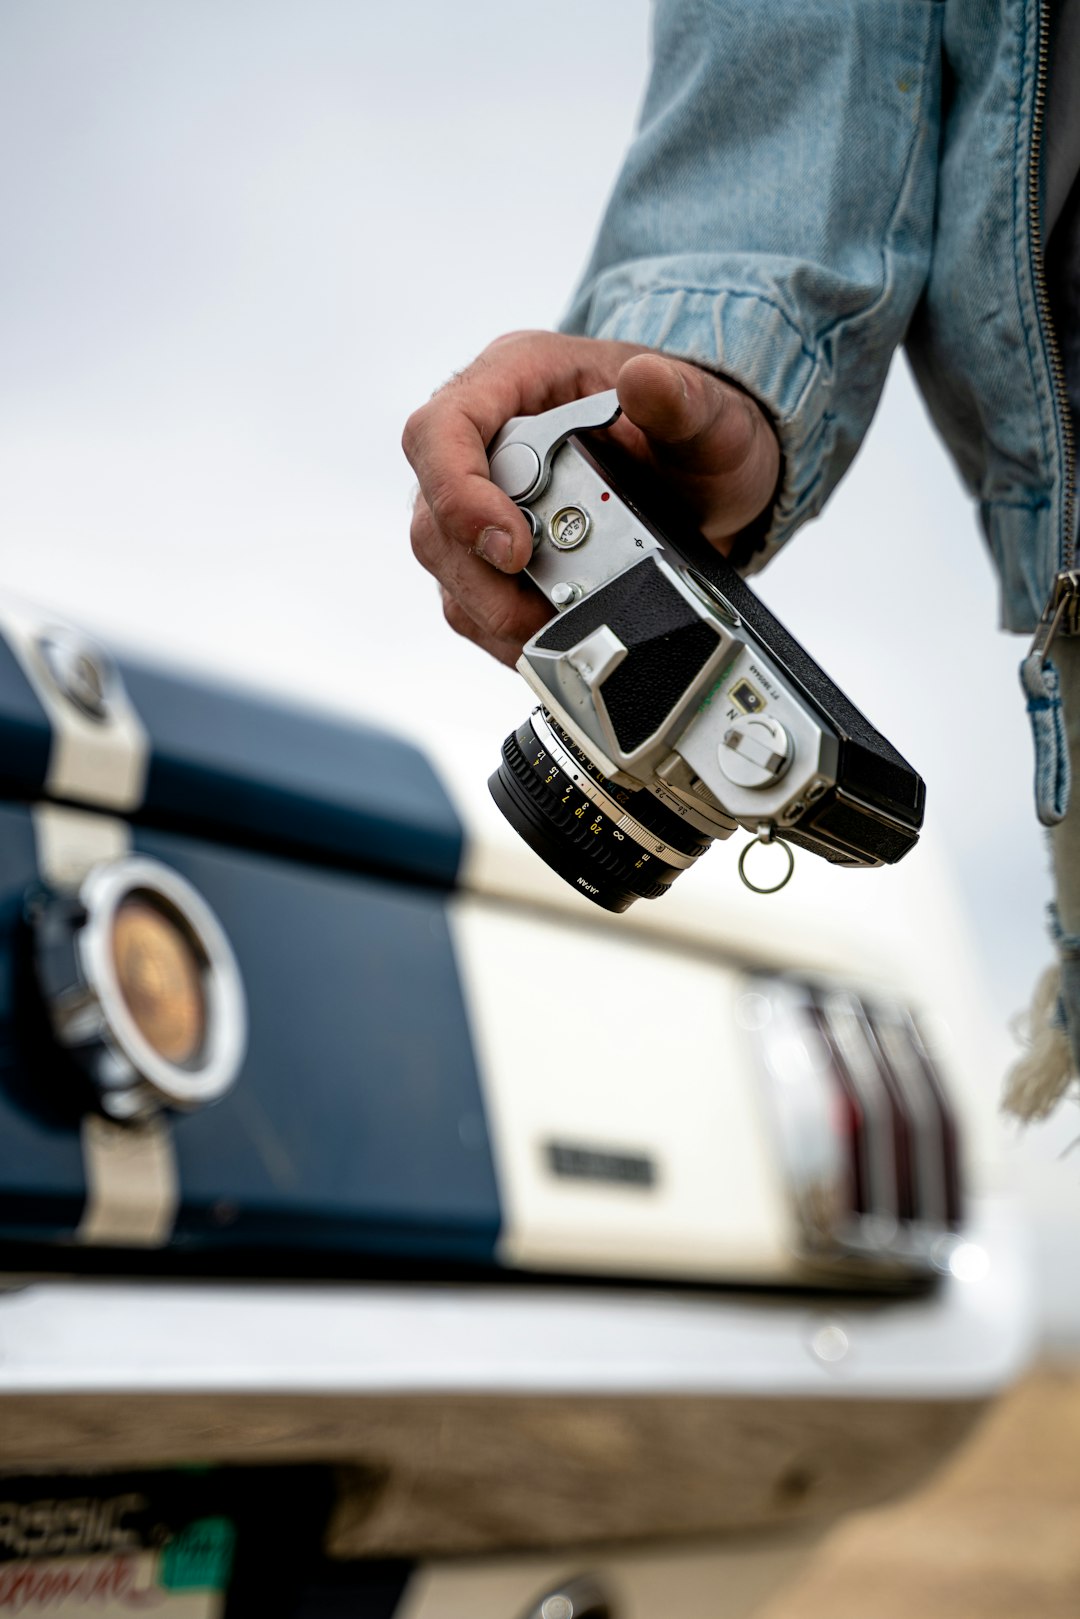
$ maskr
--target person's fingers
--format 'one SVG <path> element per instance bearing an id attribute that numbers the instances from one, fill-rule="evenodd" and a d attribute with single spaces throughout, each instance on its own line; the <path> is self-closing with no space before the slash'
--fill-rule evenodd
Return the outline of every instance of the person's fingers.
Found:
<path id="1" fill-rule="evenodd" d="M 438 528 L 466 552 L 475 552 L 500 571 L 513 572 L 524 566 L 533 552 L 529 527 L 518 507 L 488 478 L 486 449 L 478 427 L 468 412 L 433 406 L 425 408 L 431 413 L 419 427 L 407 426 L 403 441 Z"/>
<path id="2" fill-rule="evenodd" d="M 633 345 L 574 338 L 545 332 L 515 333 L 493 343 L 468 367 L 408 418 L 401 443 L 440 531 L 467 551 L 475 551 L 505 573 L 523 568 L 532 554 L 531 533 L 518 507 L 488 479 L 487 444 L 511 416 L 536 413 L 567 400 L 610 387 L 622 361 L 639 350 Z"/>
<path id="3" fill-rule="evenodd" d="M 672 467 L 691 472 L 720 474 L 742 463 L 755 435 L 754 415 L 761 415 L 750 399 L 727 382 L 700 368 L 657 353 L 643 353 L 628 360 L 620 370 L 617 385 L 620 403 L 628 419 L 647 435 L 657 453 Z"/>
<path id="4" fill-rule="evenodd" d="M 512 668 L 516 665 L 521 649 L 516 643 L 499 640 L 485 632 L 474 620 L 458 600 L 446 590 L 441 590 L 444 617 L 449 627 L 462 637 L 472 642 L 507 667 Z"/>
<path id="5" fill-rule="evenodd" d="M 733 535 L 760 514 L 774 493 L 779 471 L 779 449 L 775 433 L 759 406 L 741 390 L 700 367 L 656 353 L 642 353 L 629 359 L 619 371 L 617 387 L 625 418 L 642 436 L 636 450 L 671 476 L 695 506 L 708 536 L 715 539 Z"/>
<path id="6" fill-rule="evenodd" d="M 442 532 L 426 502 L 419 496 L 414 507 L 410 536 L 414 555 L 485 634 L 495 641 L 515 645 L 519 654 L 522 645 L 551 617 L 552 607 L 528 579 L 503 577 L 473 553 L 468 552 Z"/>
<path id="7" fill-rule="evenodd" d="M 610 431 L 620 444 L 658 469 L 691 506 L 706 536 L 721 547 L 765 509 L 776 488 L 780 454 L 771 425 L 758 406 L 738 389 L 698 367 L 631 344 L 541 332 L 523 332 L 498 339 L 409 419 L 401 441 L 421 486 L 412 524 L 413 551 L 444 589 L 448 622 L 504 662 L 513 664 L 522 646 L 552 615 L 546 599 L 519 575 L 532 556 L 532 536 L 522 511 L 489 480 L 487 449 L 496 432 L 513 416 L 534 414 L 617 385 L 623 414 Z"/>
<path id="8" fill-rule="evenodd" d="M 513 384 L 496 373 L 482 389 L 470 375 L 475 365 L 410 417 L 403 432 L 402 447 L 416 474 L 422 494 L 441 532 L 467 551 L 476 551 L 495 567 L 510 573 L 523 567 L 532 553 L 531 533 L 519 508 L 489 479 L 486 444 L 503 420 L 515 413 Z"/>

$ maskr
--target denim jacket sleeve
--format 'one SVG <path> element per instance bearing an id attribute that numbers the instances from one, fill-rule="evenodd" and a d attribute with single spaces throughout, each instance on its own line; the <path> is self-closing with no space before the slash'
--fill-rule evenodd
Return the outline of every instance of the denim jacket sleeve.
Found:
<path id="1" fill-rule="evenodd" d="M 653 68 L 637 130 L 563 329 L 654 346 L 692 359 L 736 379 L 770 411 L 784 451 L 784 476 L 759 566 L 803 523 L 818 513 L 851 461 L 874 413 L 894 349 L 901 342 L 926 279 L 931 250 L 940 111 L 940 0 L 657 0 Z"/>

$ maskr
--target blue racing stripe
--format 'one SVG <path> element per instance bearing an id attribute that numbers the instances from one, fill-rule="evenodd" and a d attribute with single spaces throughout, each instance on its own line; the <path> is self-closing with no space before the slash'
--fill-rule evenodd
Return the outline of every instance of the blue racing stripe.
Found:
<path id="1" fill-rule="evenodd" d="M 236 953 L 248 1002 L 249 1045 L 237 1084 L 217 1105 L 173 1120 L 182 1201 L 172 1245 L 178 1249 L 291 1249 L 491 1265 L 500 1226 L 500 1201 L 479 1076 L 442 893 L 435 889 L 206 845 L 182 836 L 140 828 L 134 845 L 189 879 L 216 911 Z"/>
<path id="2" fill-rule="evenodd" d="M 416 747 L 391 734 L 236 690 L 125 661 L 121 668 L 130 696 L 151 738 L 151 759 L 144 808 L 134 817 L 235 842 L 269 844 L 310 858 L 388 872 L 447 887 L 454 885 L 462 856 L 463 830 L 454 807 L 430 764 Z"/>
<path id="3" fill-rule="evenodd" d="M 0 634 L 0 778 L 6 789 L 21 798 L 37 797 L 45 783 L 51 746 L 51 727 L 44 708 L 30 684 L 18 658 Z"/>

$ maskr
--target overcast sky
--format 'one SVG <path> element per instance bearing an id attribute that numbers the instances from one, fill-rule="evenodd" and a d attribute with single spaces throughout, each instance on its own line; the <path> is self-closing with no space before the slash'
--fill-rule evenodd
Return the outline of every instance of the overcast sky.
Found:
<path id="1" fill-rule="evenodd" d="M 405 415 L 500 330 L 555 323 L 569 294 L 632 125 L 648 61 L 644 0 L 363 4 L 344 0 L 7 0 L 0 13 L 0 211 L 4 224 L 0 308 L 3 582 L 125 642 L 419 730 L 456 707 L 490 714 L 493 741 L 521 715 L 523 687 L 444 629 L 431 583 L 417 571 L 406 544 L 410 477 L 397 443 Z M 928 779 L 928 814 L 950 846 L 998 1006 L 1019 1007 L 1043 958 L 1044 857 L 1030 802 L 1030 747 L 1015 675 L 1021 645 L 996 633 L 996 591 L 971 512 L 899 366 L 863 456 L 832 505 L 759 582 L 762 596 Z"/>

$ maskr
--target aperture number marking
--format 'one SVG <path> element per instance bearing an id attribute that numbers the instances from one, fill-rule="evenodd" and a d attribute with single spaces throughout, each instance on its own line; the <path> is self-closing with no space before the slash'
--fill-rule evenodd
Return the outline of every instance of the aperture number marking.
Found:
<path id="1" fill-rule="evenodd" d="M 545 743 L 544 756 L 550 756 L 553 763 L 579 790 L 590 802 L 594 810 L 607 816 L 619 832 L 626 834 L 656 857 L 662 857 L 667 864 L 685 869 L 694 863 L 694 858 L 672 849 L 632 817 L 622 811 L 585 771 L 577 767 L 572 758 L 551 732 L 540 714 L 535 712 L 531 718 L 533 729 Z M 585 810 L 585 805 L 573 811 L 576 818 L 580 818 Z M 601 830 L 603 823 L 601 819 L 595 830 Z"/>

